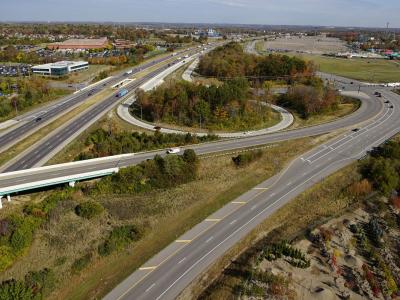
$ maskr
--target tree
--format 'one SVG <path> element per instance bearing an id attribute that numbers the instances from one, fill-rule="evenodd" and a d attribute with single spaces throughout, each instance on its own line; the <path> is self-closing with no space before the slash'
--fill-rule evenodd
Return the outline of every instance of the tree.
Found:
<path id="1" fill-rule="evenodd" d="M 387 195 L 393 191 L 394 189 L 398 187 L 399 183 L 399 178 L 395 168 L 393 164 L 390 160 L 379 157 L 379 158 L 375 159 L 373 158 L 371 159 L 361 167 L 361 172 L 365 178 L 369 179 L 373 184 L 376 189 Z"/>

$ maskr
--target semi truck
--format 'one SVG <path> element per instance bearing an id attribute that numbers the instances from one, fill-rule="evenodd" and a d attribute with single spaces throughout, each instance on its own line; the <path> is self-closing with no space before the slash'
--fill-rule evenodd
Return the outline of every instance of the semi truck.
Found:
<path id="1" fill-rule="evenodd" d="M 128 94 L 129 91 L 126 89 L 121 89 L 116 95 L 116 97 L 120 98 Z"/>

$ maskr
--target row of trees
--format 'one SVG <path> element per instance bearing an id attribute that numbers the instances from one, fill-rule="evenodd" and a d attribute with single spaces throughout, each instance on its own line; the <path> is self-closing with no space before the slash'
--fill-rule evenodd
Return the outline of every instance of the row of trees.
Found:
<path id="1" fill-rule="evenodd" d="M 331 111 L 337 109 L 339 104 L 340 104 L 341 98 L 336 91 L 329 87 L 325 87 L 322 85 L 315 86 L 311 85 L 297 84 L 290 87 L 287 94 L 282 94 L 278 99 L 276 104 L 293 109 L 301 115 L 301 117 L 306 119 L 313 115 L 319 114 Z"/>
<path id="2" fill-rule="evenodd" d="M 103 129 L 98 129 L 90 134 L 85 141 L 86 151 L 81 153 L 75 160 L 81 160 L 120 154 L 131 153 L 158 149 L 186 145 L 215 140 L 218 138 L 212 135 L 204 136 L 199 136 L 188 134 L 184 135 L 178 134 L 164 134 L 157 131 L 154 135 L 151 135 L 144 133 L 124 131 L 119 133 L 108 132 Z"/>
<path id="3" fill-rule="evenodd" d="M 59 96 L 66 95 L 68 91 L 55 89 L 49 87 L 47 82 L 43 79 L 38 77 L 33 77 L 29 79 L 23 78 L 16 80 L 9 78 L 0 79 L 0 91 L 6 96 L 0 97 L 0 119 L 5 119 L 14 115 L 18 111 L 22 111 L 41 103 L 51 100 Z"/>
<path id="4" fill-rule="evenodd" d="M 193 150 L 185 150 L 182 156 L 170 155 L 164 158 L 157 154 L 154 159 L 143 162 L 138 165 L 122 169 L 116 174 L 102 179 L 92 186 L 89 186 L 83 191 L 87 194 L 94 195 L 117 194 L 135 194 L 159 188 L 168 188 L 177 186 L 184 183 L 190 182 L 196 178 L 198 169 L 198 158 Z"/>
<path id="5" fill-rule="evenodd" d="M 297 57 L 291 57 L 284 55 L 271 54 L 267 56 L 259 56 L 245 53 L 242 46 L 237 43 L 233 42 L 226 45 L 219 47 L 201 58 L 198 68 L 199 73 L 205 76 L 209 76 L 221 78 L 251 77 L 262 77 L 266 78 L 270 77 L 275 78 L 280 77 L 295 78 L 298 76 L 310 76 L 314 74 L 314 66 Z"/>
<path id="6" fill-rule="evenodd" d="M 132 105 L 132 109 L 135 114 L 151 122 L 161 122 L 170 123 L 187 126 L 196 126 L 209 129 L 223 129 L 238 130 L 245 129 L 261 122 L 269 120 L 270 116 L 270 108 L 264 105 L 256 104 L 248 100 L 249 96 L 249 85 L 247 80 L 242 78 L 232 80 L 228 81 L 219 86 L 215 85 L 208 86 L 200 85 L 182 81 L 172 81 L 161 86 L 150 92 L 139 91 L 137 94 L 137 102 Z"/>

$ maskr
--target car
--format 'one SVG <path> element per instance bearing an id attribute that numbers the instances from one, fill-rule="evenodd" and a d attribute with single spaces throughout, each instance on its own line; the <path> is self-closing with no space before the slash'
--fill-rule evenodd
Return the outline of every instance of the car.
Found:
<path id="1" fill-rule="evenodd" d="M 383 103 L 391 103 L 389 102 L 391 101 L 387 100 Z"/>
<path id="2" fill-rule="evenodd" d="M 166 153 L 169 154 L 176 154 L 180 152 L 181 150 L 180 148 L 176 147 L 172 148 L 167 149 Z"/>
<path id="3" fill-rule="evenodd" d="M 38 122 L 42 120 L 41 116 L 40 118 L 39 116 L 38 119 L 37 117 L 35 121 Z"/>
<path id="4" fill-rule="evenodd" d="M 159 126 L 155 126 L 154 129 L 157 130 L 161 130 L 161 127 Z"/>
<path id="5" fill-rule="evenodd" d="M 353 80 L 352 82 L 351 80 L 350 84 L 354 84 Z"/>
<path id="6" fill-rule="evenodd" d="M 352 129 L 353 132 L 357 132 L 361 129 L 357 128 Z"/>
<path id="7" fill-rule="evenodd" d="M 394 107 L 392 104 L 389 108 L 393 109 Z"/>

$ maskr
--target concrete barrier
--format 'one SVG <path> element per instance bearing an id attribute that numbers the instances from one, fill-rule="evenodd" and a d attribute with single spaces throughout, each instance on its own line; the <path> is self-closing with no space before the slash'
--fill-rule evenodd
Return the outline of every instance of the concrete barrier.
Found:
<path id="1" fill-rule="evenodd" d="M 48 170 L 56 169 L 73 167 L 90 164 L 95 164 L 99 162 L 105 161 L 116 160 L 126 158 L 130 158 L 134 156 L 134 152 L 129 154 L 125 154 L 105 157 L 93 159 L 84 160 L 80 161 L 65 163 L 54 165 L 47 166 L 28 169 L 24 170 L 20 170 L 11 172 L 4 173 L 0 173 L 0 179 L 7 177 L 11 177 L 15 175 L 30 174 L 37 172 Z"/>
<path id="2" fill-rule="evenodd" d="M 91 179 L 95 178 L 109 175 L 114 174 L 119 172 L 119 168 L 108 168 L 110 169 L 99 170 L 90 172 L 82 173 L 66 176 L 57 177 L 50 179 L 27 183 L 21 184 L 14 184 L 16 185 L 0 188 L 0 197 L 7 196 L 8 201 L 11 201 L 10 194 L 40 188 L 61 184 L 65 183 L 69 183 L 73 187 L 76 181 Z"/>

